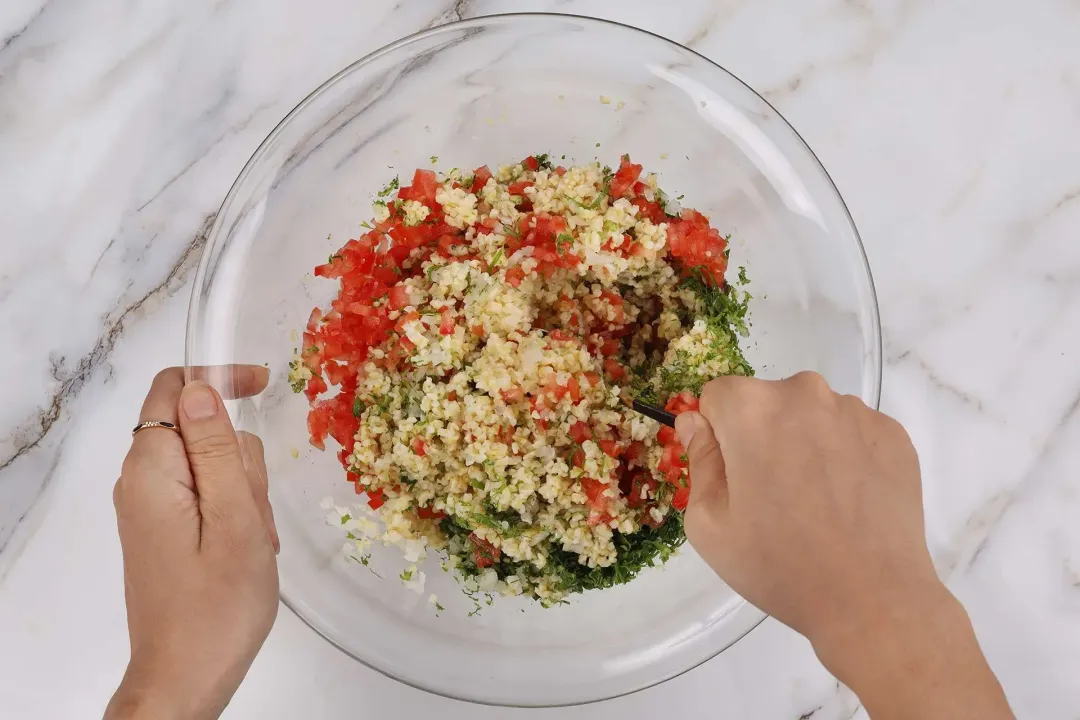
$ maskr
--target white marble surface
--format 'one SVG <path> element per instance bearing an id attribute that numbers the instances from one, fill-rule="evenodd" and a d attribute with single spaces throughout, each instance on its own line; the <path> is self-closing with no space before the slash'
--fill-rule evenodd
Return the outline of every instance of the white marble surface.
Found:
<path id="1" fill-rule="evenodd" d="M 141 397 L 156 368 L 182 362 L 183 323 L 190 279 L 208 222 L 243 163 L 272 126 L 308 91 L 352 60 L 403 34 L 458 18 L 511 10 L 551 10 L 612 18 L 668 36 L 710 56 L 763 93 L 800 131 L 831 172 L 862 232 L 880 296 L 886 355 L 883 407 L 906 424 L 922 456 L 930 539 L 942 572 L 970 610 L 984 647 L 1020 717 L 1075 719 L 1080 711 L 1080 4 L 1075 0 L 686 0 L 667 4 L 641 1 L 377 0 L 5 0 L 0 5 L 0 327 L 9 363 L 0 426 L 0 717 L 63 718 L 97 716 L 121 671 L 126 651 L 120 561 L 109 495 Z M 455 704 L 395 684 L 348 660 L 285 611 L 226 717 L 526 717 L 610 718 L 725 717 L 842 720 L 858 715 L 857 702 L 820 668 L 806 643 L 771 620 L 705 667 L 637 696 L 572 710 L 513 712 Z"/>

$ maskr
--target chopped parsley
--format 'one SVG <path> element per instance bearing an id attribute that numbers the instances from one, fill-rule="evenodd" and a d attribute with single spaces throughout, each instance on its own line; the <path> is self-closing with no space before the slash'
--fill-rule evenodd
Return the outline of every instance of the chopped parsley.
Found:
<path id="1" fill-rule="evenodd" d="M 399 188 L 399 177 L 395 176 L 384 188 L 377 193 L 379 198 L 386 198 Z"/>

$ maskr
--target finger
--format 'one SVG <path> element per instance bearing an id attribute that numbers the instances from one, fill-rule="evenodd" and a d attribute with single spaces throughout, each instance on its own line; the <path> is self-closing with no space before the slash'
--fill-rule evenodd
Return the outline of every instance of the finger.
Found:
<path id="1" fill-rule="evenodd" d="M 700 502 L 709 507 L 727 507 L 727 493 L 726 470 L 721 448 L 707 419 L 698 412 L 684 412 L 675 419 L 676 431 L 687 452 L 691 482 L 689 503 L 691 508 Z"/>
<path id="2" fill-rule="evenodd" d="M 193 381 L 184 387 L 180 400 L 179 423 L 192 473 L 199 496 L 199 505 L 206 527 L 224 529 L 239 538 L 244 536 L 256 525 L 262 525 L 247 477 L 239 444 L 230 420 L 218 393 L 203 381 Z"/>
<path id="3" fill-rule="evenodd" d="M 269 379 L 269 369 L 263 366 L 244 364 L 230 364 L 214 366 L 195 366 L 187 369 L 187 381 L 203 381 L 215 388 L 224 399 L 236 399 L 254 396 L 260 393 L 267 387 Z"/>
<path id="4" fill-rule="evenodd" d="M 122 484 L 137 484 L 158 493 L 168 487 L 159 478 L 164 475 L 181 483 L 187 491 L 194 491 L 193 479 L 187 471 L 184 445 L 180 437 L 174 430 L 154 427 L 141 430 L 134 435 L 131 448 L 125 461 L 126 470 L 122 475 Z M 174 367 L 160 371 L 155 377 L 139 413 L 139 422 L 160 421 L 178 425 L 178 404 L 184 382 L 183 368 Z M 170 463 L 183 463 L 183 472 L 166 472 Z"/>
<path id="5" fill-rule="evenodd" d="M 240 430 L 237 435 L 247 473 L 247 477 L 255 500 L 276 553 L 280 550 L 280 542 L 272 507 L 268 498 L 268 476 L 265 464 L 263 444 L 259 436 Z"/>
<path id="6" fill-rule="evenodd" d="M 177 410 L 179 398 L 184 385 L 184 369 L 180 367 L 172 367 L 160 371 L 153 380 L 151 386 L 140 411 L 139 422 L 156 421 L 170 422 L 175 425 L 177 421 Z M 142 431 L 135 436 L 163 434 L 176 436 L 173 432 L 166 430 L 157 432 Z"/>

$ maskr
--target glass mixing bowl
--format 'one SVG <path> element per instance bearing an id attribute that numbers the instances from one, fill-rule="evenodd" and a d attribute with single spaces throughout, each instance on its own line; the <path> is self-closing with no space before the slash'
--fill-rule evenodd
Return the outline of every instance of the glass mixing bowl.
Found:
<path id="1" fill-rule="evenodd" d="M 522 706 L 577 704 L 617 696 L 667 680 L 715 656 L 757 625 L 765 617 L 718 580 L 688 545 L 664 567 L 648 570 L 628 585 L 575 597 L 566 605 L 548 609 L 520 598 L 501 598 L 470 618 L 471 603 L 433 556 L 426 561 L 427 589 L 419 596 L 396 578 L 404 566 L 398 550 L 375 551 L 368 568 L 342 558 L 342 531 L 326 525 L 320 500 L 328 495 L 344 506 L 357 500 L 332 452 L 318 452 L 307 444 L 305 399 L 289 391 L 286 367 L 312 306 L 328 304 L 338 284 L 309 274 L 370 218 L 372 197 L 395 173 L 410 178 L 414 167 L 467 168 L 511 162 L 546 151 L 568 164 L 596 160 L 615 166 L 622 152 L 660 174 L 662 187 L 712 218 L 716 227 L 734 234 L 731 267 L 747 266 L 753 295 L 747 356 L 763 378 L 778 378 L 806 368 L 821 372 L 838 392 L 856 394 L 872 407 L 878 404 L 881 363 L 879 323 L 872 281 L 856 229 L 833 183 L 810 149 L 773 108 L 734 76 L 693 51 L 646 32 L 608 22 L 569 16 L 528 14 L 484 17 L 430 30 L 391 44 L 341 71 L 299 104 L 264 141 L 234 183 L 214 223 L 196 279 L 188 321 L 186 364 L 269 363 L 271 384 L 259 397 L 227 402 L 236 426 L 262 436 L 282 549 L 279 558 L 282 600 L 315 630 L 364 664 L 417 688 L 475 702 Z M 436 593 L 445 610 L 436 615 L 427 594 Z"/>

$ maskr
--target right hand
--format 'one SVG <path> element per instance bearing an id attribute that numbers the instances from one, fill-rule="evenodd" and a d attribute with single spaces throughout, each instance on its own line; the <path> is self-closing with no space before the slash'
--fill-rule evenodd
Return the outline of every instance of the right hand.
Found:
<path id="1" fill-rule="evenodd" d="M 691 544 L 716 572 L 745 598 L 808 638 L 826 667 L 856 692 L 874 719 L 1001 719 L 1013 717 L 999 685 L 983 658 L 966 613 L 937 576 L 925 541 L 919 461 L 906 432 L 896 421 L 867 407 L 857 397 L 836 395 L 818 374 L 803 373 L 778 383 L 730 376 L 709 382 L 702 391 L 699 412 L 679 415 L 675 427 L 688 452 L 692 485 L 684 526 Z"/>
<path id="2" fill-rule="evenodd" d="M 925 540 L 918 457 L 904 429 L 894 420 L 865 406 L 857 397 L 835 395 L 819 374 L 803 373 L 778 383 L 730 376 L 709 382 L 701 394 L 700 412 L 680 415 L 676 429 L 688 452 L 692 482 L 690 502 L 685 519 L 688 538 L 698 552 L 728 584 L 754 604 L 826 649 L 847 634 L 865 632 L 865 625 L 891 612 L 902 598 L 916 598 L 919 604 L 940 597 L 944 589 L 936 575 Z"/>

